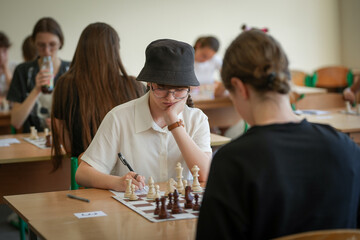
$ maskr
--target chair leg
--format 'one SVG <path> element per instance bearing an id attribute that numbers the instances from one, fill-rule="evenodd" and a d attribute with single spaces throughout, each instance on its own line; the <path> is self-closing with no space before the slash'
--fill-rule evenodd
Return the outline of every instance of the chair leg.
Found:
<path id="1" fill-rule="evenodd" d="M 25 238 L 26 236 L 25 231 L 26 227 L 26 223 L 23 221 L 21 217 L 17 217 L 19 218 L 19 226 L 20 238 L 21 240 L 25 240 L 27 238 Z"/>

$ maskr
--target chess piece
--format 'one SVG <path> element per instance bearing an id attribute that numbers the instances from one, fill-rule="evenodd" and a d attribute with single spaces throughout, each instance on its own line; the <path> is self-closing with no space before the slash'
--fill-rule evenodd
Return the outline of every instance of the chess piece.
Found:
<path id="1" fill-rule="evenodd" d="M 159 198 L 160 200 L 161 196 L 160 189 L 159 185 L 154 186 L 156 187 L 156 193 L 154 198 L 157 199 L 155 198 Z"/>
<path id="2" fill-rule="evenodd" d="M 50 129 L 46 128 L 44 130 L 44 136 L 47 137 L 45 136 L 49 135 L 49 130 Z"/>
<path id="3" fill-rule="evenodd" d="M 200 169 L 199 169 L 197 165 L 194 165 L 192 169 L 190 170 L 192 171 L 194 180 L 193 179 L 192 190 L 195 192 L 200 192 L 202 191 L 202 187 L 201 187 L 199 182 L 198 179 L 199 175 L 198 173 Z"/>
<path id="4" fill-rule="evenodd" d="M 149 191 L 147 195 L 147 198 L 150 199 L 154 199 L 156 194 L 155 189 L 154 181 L 152 177 L 149 177 L 149 182 L 148 180 L 149 187 Z"/>
<path id="5" fill-rule="evenodd" d="M 182 192 L 180 193 L 185 196 L 185 189 L 187 185 L 187 180 L 183 180 L 183 186 L 184 188 Z"/>
<path id="6" fill-rule="evenodd" d="M 193 210 L 195 211 L 199 211 L 200 209 L 200 204 L 198 203 L 199 195 L 196 193 L 194 197 L 195 197 L 195 204 L 193 204 Z"/>
<path id="7" fill-rule="evenodd" d="M 177 180 L 177 185 L 176 187 L 179 193 L 182 193 L 184 189 L 183 183 L 182 180 L 183 177 L 182 174 L 183 169 L 180 162 L 178 162 L 176 168 L 177 176 L 178 182 Z"/>
<path id="8" fill-rule="evenodd" d="M 351 103 L 348 101 L 346 101 L 346 111 L 347 113 L 351 113 L 352 111 Z"/>
<path id="9" fill-rule="evenodd" d="M 45 138 L 46 138 L 45 146 L 47 147 L 51 147 L 52 145 L 52 138 L 50 134 L 48 134 L 48 136 L 47 134 Z"/>
<path id="10" fill-rule="evenodd" d="M 165 219 L 169 218 L 170 215 L 169 214 L 166 209 L 166 199 L 167 198 L 163 197 L 161 199 L 161 206 L 159 215 L 159 219 Z"/>
<path id="11" fill-rule="evenodd" d="M 131 194 L 131 191 L 132 179 L 125 179 L 127 185 L 126 190 L 124 196 L 125 198 L 129 198 Z"/>
<path id="12" fill-rule="evenodd" d="M 31 126 L 30 129 L 30 139 L 33 140 L 39 139 L 38 138 L 37 131 L 35 127 L 33 126 Z"/>
<path id="13" fill-rule="evenodd" d="M 174 214 L 178 214 L 183 212 L 183 210 L 180 205 L 179 200 L 179 195 L 177 190 L 175 189 L 173 196 L 174 196 L 174 200 L 172 210 L 172 212 L 170 213 Z"/>
<path id="14" fill-rule="evenodd" d="M 169 202 L 167 206 L 167 209 L 172 209 L 173 205 L 172 201 L 173 197 L 173 195 L 171 192 L 168 194 Z"/>
<path id="15" fill-rule="evenodd" d="M 157 198 L 155 199 L 156 205 L 156 207 L 154 211 L 154 215 L 159 215 L 160 211 L 160 206 L 159 208 L 160 200 L 161 199 Z"/>
<path id="16" fill-rule="evenodd" d="M 176 181 L 172 178 L 170 178 L 167 182 L 167 188 L 164 194 L 165 197 L 168 196 L 169 193 L 173 193 L 175 189 L 175 187 Z"/>
<path id="17" fill-rule="evenodd" d="M 193 207 L 193 203 L 192 202 L 194 197 L 191 194 L 191 188 L 190 186 L 186 186 L 185 189 L 185 199 L 184 208 L 187 209 L 191 209 Z"/>
<path id="18" fill-rule="evenodd" d="M 131 189 L 131 194 L 129 198 L 130 201 L 134 201 L 138 200 L 138 197 L 135 193 L 135 186 L 136 185 L 132 184 Z"/>

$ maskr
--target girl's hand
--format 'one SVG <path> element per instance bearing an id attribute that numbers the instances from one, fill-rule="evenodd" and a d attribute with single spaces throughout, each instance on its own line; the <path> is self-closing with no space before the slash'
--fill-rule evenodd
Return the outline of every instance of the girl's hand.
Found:
<path id="1" fill-rule="evenodd" d="M 356 98 L 355 94 L 354 93 L 350 88 L 346 88 L 343 92 L 344 99 L 351 102 L 352 103 L 354 103 Z"/>
<path id="2" fill-rule="evenodd" d="M 47 69 L 42 69 L 36 76 L 36 84 L 35 88 L 40 92 L 42 86 L 47 85 L 49 84 L 51 79 L 53 76 L 52 72 L 51 74 Z"/>
<path id="3" fill-rule="evenodd" d="M 173 124 L 174 123 L 178 121 L 178 114 L 180 114 L 184 109 L 184 107 L 188 97 L 185 98 L 180 100 L 169 107 L 168 107 L 164 113 L 164 119 L 167 125 Z"/>
<path id="4" fill-rule="evenodd" d="M 128 172 L 128 173 L 120 178 L 120 180 L 117 185 L 119 185 L 113 190 L 120 191 L 125 191 L 127 186 L 127 184 L 126 179 L 132 179 L 132 184 L 136 185 L 135 190 L 143 189 L 145 185 L 145 177 L 137 174 L 134 172 Z M 136 180 L 135 178 L 136 175 Z"/>

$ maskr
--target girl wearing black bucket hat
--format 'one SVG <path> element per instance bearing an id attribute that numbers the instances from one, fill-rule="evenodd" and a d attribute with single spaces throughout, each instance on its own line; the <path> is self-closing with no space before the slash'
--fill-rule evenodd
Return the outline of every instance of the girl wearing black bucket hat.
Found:
<path id="1" fill-rule="evenodd" d="M 194 73 L 194 50 L 189 44 L 169 39 L 162 39 L 150 43 L 146 50 L 146 63 L 136 80 L 147 82 L 149 90 L 147 94 L 137 99 L 116 107 L 106 115 L 89 147 L 81 158 L 83 160 L 78 169 L 76 175 L 77 182 L 84 186 L 124 191 L 126 187 L 126 179 L 132 179 L 132 183 L 141 189 L 145 184 L 145 177 L 153 177 L 155 182 L 164 182 L 171 178 L 177 178 L 175 169 L 178 162 L 182 164 L 183 170 L 182 174 L 184 179 L 191 180 L 192 176 L 190 170 L 196 164 L 200 169 L 199 181 L 206 181 L 209 169 L 211 154 L 209 124 L 206 116 L 200 109 L 190 108 L 185 104 L 189 97 L 190 87 L 200 85 Z M 131 173 L 128 168 L 119 162 L 116 155 L 121 152 L 129 164 L 137 174 Z"/>

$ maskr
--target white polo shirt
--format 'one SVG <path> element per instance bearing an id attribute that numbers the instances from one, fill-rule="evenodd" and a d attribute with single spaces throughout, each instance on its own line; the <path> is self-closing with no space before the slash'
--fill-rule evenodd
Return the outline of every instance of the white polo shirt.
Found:
<path id="1" fill-rule="evenodd" d="M 121 152 L 134 171 L 147 178 L 152 176 L 155 182 L 163 182 L 171 178 L 177 179 L 175 170 L 177 162 L 181 163 L 184 169 L 183 174 L 184 179 L 192 180 L 192 176 L 172 134 L 166 127 L 161 128 L 153 121 L 149 107 L 149 92 L 142 97 L 118 106 L 112 109 L 104 118 L 94 138 L 82 157 L 83 160 L 102 173 L 123 176 L 130 170 L 118 159 L 117 153 Z M 183 120 L 186 131 L 203 152 L 212 152 L 210 144 L 210 129 L 207 117 L 200 109 L 185 106 L 184 111 L 179 114 L 179 119 Z"/>

